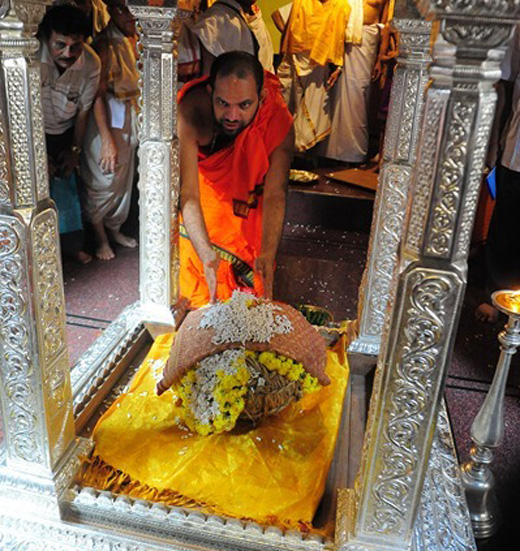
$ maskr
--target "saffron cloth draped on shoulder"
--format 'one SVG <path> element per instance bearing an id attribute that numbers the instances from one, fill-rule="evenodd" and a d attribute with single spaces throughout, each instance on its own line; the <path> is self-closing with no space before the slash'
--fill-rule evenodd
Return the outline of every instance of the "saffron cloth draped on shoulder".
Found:
<path id="1" fill-rule="evenodd" d="M 264 93 L 257 113 L 251 124 L 244 129 L 229 146 L 210 155 L 199 154 L 199 184 L 202 210 L 210 239 L 221 256 L 221 262 L 217 276 L 219 299 L 225 300 L 230 297 L 234 289 L 252 287 L 257 294 L 262 294 L 260 279 L 240 277 L 242 273 L 252 274 L 255 259 L 260 250 L 262 233 L 263 187 L 266 174 L 269 168 L 269 156 L 283 141 L 292 126 L 292 118 L 281 96 L 279 82 L 276 76 L 265 71 Z M 179 279 L 181 295 L 190 299 L 192 306 L 201 306 L 210 301 L 202 265 L 186 233 L 181 231 L 180 246 L 180 272 Z M 194 87 L 206 83 L 209 77 L 203 77 L 186 84 L 179 93 L 178 102 Z"/>

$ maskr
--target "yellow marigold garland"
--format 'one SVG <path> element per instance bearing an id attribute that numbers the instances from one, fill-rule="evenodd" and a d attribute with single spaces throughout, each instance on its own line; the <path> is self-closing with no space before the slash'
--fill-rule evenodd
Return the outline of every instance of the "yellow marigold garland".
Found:
<path id="1" fill-rule="evenodd" d="M 257 358 L 268 370 L 278 373 L 291 381 L 300 381 L 302 394 L 308 394 L 319 389 L 320 385 L 317 379 L 306 372 L 301 363 L 273 352 L 264 352 L 244 351 L 243 355 L 238 358 L 233 365 L 235 372 L 231 372 L 220 369 L 216 371 L 217 381 L 212 391 L 212 399 L 218 409 L 218 413 L 204 422 L 197 418 L 190 404 L 197 384 L 197 376 L 196 372 L 198 365 L 188 371 L 177 385 L 177 395 L 181 398 L 184 414 L 184 421 L 190 430 L 204 436 L 213 433 L 218 434 L 232 430 L 245 407 L 244 397 L 247 393 L 250 374 L 245 363 L 245 356 Z"/>
<path id="2" fill-rule="evenodd" d="M 261 363 L 271 371 L 275 371 L 286 377 L 291 381 L 295 381 L 299 380 L 301 384 L 303 393 L 306 394 L 313 392 L 319 389 L 321 385 L 319 384 L 318 379 L 306 372 L 301 363 L 296 362 L 293 360 L 277 354 L 273 352 L 262 352 L 258 358 Z M 255 354 L 257 353 L 248 351 L 245 354 Z"/>

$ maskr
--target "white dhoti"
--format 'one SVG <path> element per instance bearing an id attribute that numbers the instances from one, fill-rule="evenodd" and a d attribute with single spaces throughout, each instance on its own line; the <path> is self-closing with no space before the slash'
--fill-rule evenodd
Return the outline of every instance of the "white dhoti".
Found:
<path id="1" fill-rule="evenodd" d="M 88 220 L 94 224 L 102 222 L 107 228 L 117 231 L 127 218 L 129 213 L 134 176 L 135 154 L 137 143 L 136 114 L 130 102 L 117 102 L 124 105 L 124 122 L 121 128 L 111 128 L 111 133 L 117 148 L 117 162 L 115 172 L 107 174 L 103 173 L 99 165 L 101 153 L 101 137 L 92 112 L 91 112 L 84 142 L 84 149 L 81 165 L 81 174 L 85 184 L 84 208 Z M 110 108 L 107 114 L 111 118 Z"/>
<path id="2" fill-rule="evenodd" d="M 368 127 L 368 99 L 372 74 L 378 50 L 379 34 L 379 24 L 363 25 L 362 41 L 360 45 L 347 44 L 345 50 L 343 71 L 331 92 L 332 116 L 332 126 L 329 138 L 324 142 L 320 152 L 325 157 L 342 161 L 357 163 L 365 161 L 368 151 L 369 132 Z"/>
<path id="3" fill-rule="evenodd" d="M 301 152 L 311 148 L 326 137 L 331 131 L 330 101 L 329 94 L 325 88 L 325 84 L 328 68 L 311 62 L 307 54 L 286 54 L 276 71 L 282 86 L 284 98 L 294 118 L 295 140 L 295 149 Z"/>

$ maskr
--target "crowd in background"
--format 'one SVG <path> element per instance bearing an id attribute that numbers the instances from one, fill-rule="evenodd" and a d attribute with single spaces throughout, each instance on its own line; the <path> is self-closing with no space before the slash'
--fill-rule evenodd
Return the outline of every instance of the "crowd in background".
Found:
<path id="1" fill-rule="evenodd" d="M 49 7 L 39 30 L 42 79 L 42 97 L 52 196 L 58 207 L 62 252 L 81 263 L 89 263 L 93 258 L 86 250 L 83 222 L 95 238 L 94 255 L 101 260 L 109 260 L 115 257 L 114 244 L 136 248 L 137 240 L 122 233 L 121 228 L 128 216 L 135 182 L 137 133 L 138 82 L 135 21 L 123 0 L 73 0 Z M 337 0 L 296 0 L 274 12 L 273 18 L 282 35 L 280 56 L 275 56 L 270 35 L 258 5 L 252 0 L 217 0 L 208 7 L 204 1 L 197 5 L 190 19 L 183 24 L 179 39 L 178 70 L 180 84 L 208 74 L 214 60 L 222 53 L 235 50 L 244 51 L 256 56 L 267 71 L 274 72 L 276 64 L 284 98 L 295 119 L 296 151 L 319 154 L 340 161 L 359 163 L 367 159 L 369 145 L 368 96 L 373 75 L 379 76 L 397 52 L 397 43 L 388 36 L 388 0 L 341 2 Z"/>
<path id="2" fill-rule="evenodd" d="M 95 256 L 104 261 L 114 257 L 113 243 L 128 247 L 137 247 L 136 240 L 123 234 L 120 229 L 128 216 L 135 177 L 135 155 L 137 143 L 136 123 L 138 91 L 135 21 L 122 0 L 107 0 L 103 3 L 64 4 L 51 7 L 45 15 L 39 29 L 40 48 L 38 54 L 41 65 L 42 101 L 48 160 L 51 196 L 57 204 L 62 252 L 83 264 L 89 263 L 93 258 L 85 249 L 83 221 L 87 220 L 95 237 Z"/>

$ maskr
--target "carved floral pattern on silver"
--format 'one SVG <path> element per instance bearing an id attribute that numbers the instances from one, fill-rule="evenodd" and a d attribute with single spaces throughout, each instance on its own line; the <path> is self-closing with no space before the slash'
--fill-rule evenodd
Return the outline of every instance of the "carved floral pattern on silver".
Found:
<path id="1" fill-rule="evenodd" d="M 32 126 L 34 154 L 34 167 L 36 175 L 36 183 L 38 200 L 42 200 L 48 198 L 49 192 L 48 171 L 42 108 L 41 99 L 41 77 L 39 65 L 32 64 L 28 68 L 29 90 L 31 99 L 32 113 Z"/>
<path id="2" fill-rule="evenodd" d="M 141 243 L 142 250 L 144 249 L 146 268 L 141 286 L 141 296 L 143 300 L 163 304 L 168 301 L 166 280 L 169 273 L 165 260 L 165 255 L 162 251 L 168 248 L 169 236 L 166 229 L 167 225 L 164 196 L 167 191 L 169 183 L 166 177 L 167 173 L 165 163 L 169 153 L 167 144 L 148 141 L 141 145 L 139 152 L 140 162 L 140 179 L 141 203 L 146 213 L 144 221 L 147 230 Z"/>
<path id="3" fill-rule="evenodd" d="M 474 101 L 464 101 L 458 100 L 453 102 L 449 118 L 446 122 L 448 130 L 444 157 L 439 170 L 439 185 L 435 193 L 431 207 L 431 222 L 426 239 L 426 254 L 446 259 L 451 253 L 452 245 L 461 196 L 462 180 L 467 159 L 471 125 L 475 116 L 478 104 Z"/>
<path id="4" fill-rule="evenodd" d="M 48 209 L 37 216 L 33 224 L 32 237 L 35 248 L 39 253 L 35 259 L 36 272 L 35 283 L 37 294 L 37 307 L 41 322 L 42 334 L 42 348 L 44 365 L 48 365 L 66 348 L 65 319 L 65 305 L 61 272 L 60 252 L 58 245 L 58 223 L 55 211 Z"/>
<path id="5" fill-rule="evenodd" d="M 0 366 L 2 370 L 3 391 L 1 396 L 5 415 L 4 422 L 10 438 L 10 445 L 8 451 L 9 458 L 15 461 L 41 461 L 43 457 L 40 443 L 37 432 L 38 426 L 36 390 L 33 386 L 34 379 L 32 375 L 34 367 L 30 352 L 28 316 L 28 301 L 30 296 L 26 276 L 25 254 L 23 234 L 23 228 L 19 222 L 7 217 L 0 217 L 0 286 L 2 290 L 0 297 L 0 327 L 2 359 Z"/>
<path id="6" fill-rule="evenodd" d="M 444 401 L 439 410 L 428 470 L 426 474 L 421 504 L 414 532 L 414 542 L 416 551 L 440 550 L 445 551 L 476 551 L 476 546 L 472 530 L 464 492 L 460 477 L 460 470 Z"/>
<path id="7" fill-rule="evenodd" d="M 412 63 L 416 63 L 423 60 L 426 61 L 431 60 L 430 52 L 431 46 L 431 35 L 432 23 L 419 17 L 413 19 L 414 13 L 409 13 L 409 17 L 396 17 L 392 20 L 392 24 L 400 34 L 399 41 L 399 56 L 404 58 L 403 63 L 407 64 Z"/>
<path id="8" fill-rule="evenodd" d="M 413 128 L 422 114 L 421 106 L 417 101 L 421 101 L 425 86 L 419 87 L 420 82 L 421 70 L 413 70 L 409 66 L 406 71 L 404 90 L 404 98 L 401 115 L 397 145 L 398 149 L 398 153 L 395 161 L 400 160 L 407 162 L 411 162 L 417 147 L 416 140 L 413 140 Z"/>
<path id="9" fill-rule="evenodd" d="M 405 72 L 398 64 L 395 70 L 392 85 L 390 100 L 389 112 L 385 128 L 384 145 L 382 154 L 384 161 L 393 160 L 396 156 L 396 152 L 398 145 L 398 135 L 400 130 L 401 108 L 401 100 L 404 94 Z"/>
<path id="10" fill-rule="evenodd" d="M 385 413 L 386 427 L 380 446 L 382 453 L 379 470 L 372 491 L 378 497 L 368 527 L 369 532 L 384 533 L 400 533 L 404 527 L 404 518 L 412 491 L 412 484 L 419 460 L 420 440 L 424 417 L 430 403 L 436 364 L 441 353 L 439 346 L 444 339 L 448 324 L 446 318 L 446 304 L 453 294 L 454 284 L 451 279 L 419 269 L 412 276 L 405 292 L 408 296 L 404 308 L 403 330 L 399 340 L 400 355 L 395 359 L 395 369 L 387 392 L 391 400 Z"/>
<path id="11" fill-rule="evenodd" d="M 449 95 L 449 90 L 436 90 L 426 99 L 425 114 L 421 138 L 422 142 L 418 151 L 417 165 L 421 169 L 415 173 L 416 177 L 413 183 L 413 196 L 410 216 L 406 233 L 406 247 L 413 252 L 418 253 L 426 223 L 426 219 L 435 171 L 436 160 L 435 153 L 442 127 L 441 123 Z"/>
<path id="12" fill-rule="evenodd" d="M 139 32 L 139 65 L 141 69 L 141 98 L 139 164 L 139 187 L 141 194 L 141 213 L 140 296 L 142 303 L 149 309 L 148 317 L 161 316 L 158 310 L 163 309 L 162 317 L 171 318 L 170 311 L 171 304 L 176 302 L 177 284 L 175 274 L 178 267 L 178 256 L 174 242 L 177 223 L 178 165 L 176 133 L 176 104 L 174 96 L 176 88 L 176 53 L 174 49 L 174 29 L 173 20 L 177 13 L 176 7 L 129 6 L 137 20 Z"/>
<path id="13" fill-rule="evenodd" d="M 370 238 L 367 266 L 364 272 L 359 294 L 359 334 L 357 339 L 350 344 L 349 351 L 378 355 L 385 324 L 385 317 L 392 302 L 398 272 L 396 268 L 398 248 L 403 235 L 407 201 L 410 196 L 412 173 L 411 165 L 415 162 L 418 144 L 418 135 L 424 109 L 424 94 L 428 78 L 427 67 L 430 60 L 428 44 L 417 51 L 400 50 L 391 94 L 389 118 L 386 131 L 383 155 L 384 162 L 380 174 Z M 395 20 L 394 25 L 400 32 L 401 40 L 406 40 L 412 34 L 429 39 L 431 24 L 420 20 Z"/>
<path id="14" fill-rule="evenodd" d="M 468 190 L 464 199 L 464 203 L 466 207 L 461 213 L 458 231 L 458 241 L 456 245 L 456 258 L 460 258 L 468 254 L 469 250 L 475 210 L 477 205 L 484 165 L 484 161 L 488 145 L 486 137 L 489 135 L 493 121 L 495 106 L 495 99 L 494 92 L 489 93 L 481 96 L 480 116 L 478 120 L 478 124 L 480 131 L 476 134 L 471 150 L 471 168 L 468 177 Z"/>
<path id="15" fill-rule="evenodd" d="M 31 165 L 29 155 L 30 148 L 29 139 L 29 133 L 27 125 L 27 113 L 25 103 L 25 76 L 24 69 L 19 65 L 25 63 L 23 60 L 9 60 L 14 66 L 6 68 L 6 86 L 9 109 L 10 146 L 12 150 L 13 171 L 16 184 L 15 189 L 16 206 L 28 206 L 34 204 L 34 195 L 32 187 Z"/>
<path id="16" fill-rule="evenodd" d="M 366 325 L 366 334 L 380 337 L 382 333 L 384 320 L 389 298 L 395 264 L 397 259 L 397 251 L 401 238 L 411 174 L 411 168 L 404 166 L 388 164 L 383 167 L 381 175 L 383 188 L 382 193 L 382 204 L 385 208 L 381 215 L 381 221 L 378 228 L 378 237 L 377 246 L 372 251 L 370 259 L 373 271 L 372 275 L 373 281 L 369 288 L 369 292 L 364 306 L 367 310 L 363 320 Z"/>

